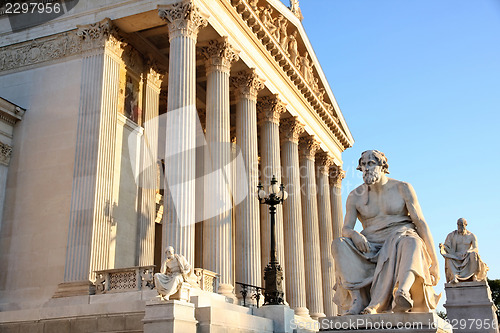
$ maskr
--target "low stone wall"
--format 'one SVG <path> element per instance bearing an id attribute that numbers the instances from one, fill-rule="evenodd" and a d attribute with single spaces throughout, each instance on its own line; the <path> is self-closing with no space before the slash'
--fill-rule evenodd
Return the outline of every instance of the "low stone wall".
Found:
<path id="1" fill-rule="evenodd" d="M 144 316 L 144 312 L 138 312 L 136 313 L 128 313 L 108 315 L 98 315 L 86 317 L 81 317 L 49 319 L 34 321 L 4 323 L 0 323 L 0 332 L 5 333 L 77 333 L 110 332 L 143 333 L 143 325 L 142 320 Z"/>

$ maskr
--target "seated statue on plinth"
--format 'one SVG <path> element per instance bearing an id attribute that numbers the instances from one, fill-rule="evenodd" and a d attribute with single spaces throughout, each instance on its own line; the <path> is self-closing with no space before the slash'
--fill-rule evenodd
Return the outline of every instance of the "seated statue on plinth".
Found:
<path id="1" fill-rule="evenodd" d="M 198 287 L 198 281 L 190 265 L 187 261 L 184 256 L 174 253 L 174 249 L 172 246 L 168 246 L 165 251 L 166 255 L 166 258 L 162 265 L 160 273 L 154 273 L 154 278 L 155 286 L 158 292 L 159 296 L 162 300 L 169 300 L 169 297 L 177 293 L 183 282 L 187 282 L 194 287 Z"/>
<path id="2" fill-rule="evenodd" d="M 444 244 L 440 243 L 439 245 L 441 253 L 445 259 L 445 269 L 446 279 L 448 283 L 456 283 L 469 280 L 474 281 L 482 281 L 486 279 L 486 274 L 488 270 L 488 266 L 482 261 L 478 253 L 477 239 L 474 234 L 466 229 L 467 222 L 463 217 L 457 220 L 457 229 L 449 234 L 446 239 Z"/>
<path id="3" fill-rule="evenodd" d="M 388 312 L 428 312 L 435 308 L 441 295 L 436 295 L 433 288 L 439 280 L 439 270 L 437 257 L 432 236 L 423 215 L 414 190 L 410 184 L 387 177 L 388 165 L 386 155 L 376 150 L 370 150 L 362 153 L 357 170 L 362 170 L 364 183 L 350 193 L 347 199 L 344 226 L 342 230 L 343 237 L 337 238 L 333 243 L 338 275 L 337 294 L 344 295 L 344 299 L 335 298 L 340 307 L 349 306 L 348 314 L 370 314 Z M 356 219 L 360 219 L 363 229 L 360 233 L 354 230 Z"/>

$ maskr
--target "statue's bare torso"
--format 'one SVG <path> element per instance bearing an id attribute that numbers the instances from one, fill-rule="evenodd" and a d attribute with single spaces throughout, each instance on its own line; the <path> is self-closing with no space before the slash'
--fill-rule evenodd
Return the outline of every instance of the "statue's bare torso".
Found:
<path id="1" fill-rule="evenodd" d="M 365 228 L 369 227 L 374 218 L 380 218 L 386 216 L 397 216 L 406 217 L 409 215 L 406 202 L 402 194 L 402 189 L 408 185 L 406 183 L 391 178 L 387 178 L 388 182 L 383 188 L 378 191 L 376 190 L 368 190 L 368 186 L 364 184 L 352 191 L 350 195 L 354 203 L 357 213 L 357 217 L 362 224 L 364 229 Z"/>

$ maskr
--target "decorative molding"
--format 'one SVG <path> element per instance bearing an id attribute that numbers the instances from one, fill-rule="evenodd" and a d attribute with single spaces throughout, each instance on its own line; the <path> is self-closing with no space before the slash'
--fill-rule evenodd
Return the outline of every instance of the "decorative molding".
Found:
<path id="1" fill-rule="evenodd" d="M 170 40 L 176 37 L 185 36 L 196 40 L 199 30 L 208 25 L 207 15 L 201 12 L 198 6 L 196 6 L 192 0 L 185 0 L 166 6 L 159 6 L 158 11 L 159 17 L 168 23 L 169 35 Z"/>
<path id="2" fill-rule="evenodd" d="M 320 148 L 320 142 L 316 140 L 313 136 L 307 136 L 305 137 L 301 137 L 299 140 L 299 154 L 301 158 L 306 158 L 312 160 L 316 159 L 315 158 L 316 153 Z"/>
<path id="3" fill-rule="evenodd" d="M 315 158 L 319 172 L 325 175 L 329 175 L 329 173 L 330 167 L 334 165 L 334 159 L 331 155 L 326 152 L 316 153 L 316 158 Z"/>
<path id="4" fill-rule="evenodd" d="M 142 55 L 132 46 L 127 44 L 123 43 L 121 48 L 122 50 L 121 58 L 124 63 L 126 68 L 139 77 L 145 70 L 145 62 Z"/>
<path id="5" fill-rule="evenodd" d="M 4 71 L 60 59 L 67 57 L 97 50 L 107 50 L 121 57 L 125 43 L 121 40 L 116 29 L 109 18 L 107 18 L 99 22 L 87 25 L 77 25 L 77 29 L 62 33 L 6 46 L 0 48 L 0 71 Z"/>
<path id="6" fill-rule="evenodd" d="M 255 68 L 250 68 L 243 71 L 238 72 L 235 76 L 230 78 L 231 83 L 237 90 L 237 98 L 241 98 L 241 97 L 253 100 L 256 100 L 258 92 L 264 88 L 264 80 L 258 77 L 256 73 Z"/>
<path id="7" fill-rule="evenodd" d="M 286 111 L 286 104 L 279 99 L 278 94 L 275 94 L 271 96 L 265 96 L 257 102 L 257 108 L 259 117 L 261 121 L 267 122 L 271 122 L 279 125 L 281 114 Z"/>
<path id="8" fill-rule="evenodd" d="M 210 40 L 208 46 L 201 47 L 201 54 L 205 57 L 206 61 L 207 74 L 215 70 L 224 72 L 229 74 L 231 65 L 234 62 L 238 61 L 239 57 L 239 51 L 236 51 L 233 47 L 228 41 L 228 37 L 223 37 L 216 40 Z"/>
<path id="9" fill-rule="evenodd" d="M 6 144 L 2 142 L 0 142 L 0 164 L 7 166 L 8 166 L 11 157 L 12 151 L 12 146 Z"/>
<path id="10" fill-rule="evenodd" d="M 331 167 L 331 171 L 329 180 L 330 184 L 330 186 L 334 186 L 340 188 L 341 186 L 342 181 L 345 177 L 346 172 L 339 166 L 335 166 L 337 167 Z"/>
<path id="11" fill-rule="evenodd" d="M 299 59 L 305 57 L 301 57 L 298 53 L 297 38 L 297 30 L 292 31 L 284 38 L 283 32 L 287 32 L 292 29 L 281 29 L 284 24 L 279 15 L 274 19 L 271 14 L 272 7 L 257 6 L 258 1 L 230 0 L 233 6 L 242 19 L 254 33 L 285 73 L 295 85 L 299 93 L 301 93 L 315 112 L 319 123 L 323 122 L 326 127 L 331 131 L 333 139 L 342 150 L 352 146 L 347 135 L 341 127 L 339 119 L 335 116 L 333 106 L 324 100 L 324 94 L 319 86 L 319 80 L 312 69 L 311 63 L 307 57 L 307 61 L 303 60 L 303 64 L 309 63 L 308 67 L 302 71 L 300 67 Z M 291 0 L 291 5 L 298 9 L 298 1 Z M 307 78 L 312 78 L 308 80 L 305 78 L 303 72 Z"/>
<path id="12" fill-rule="evenodd" d="M 304 125 L 298 121 L 298 117 L 291 117 L 293 118 L 288 118 L 281 121 L 280 125 L 280 129 L 282 136 L 283 141 L 290 141 L 298 145 L 300 135 L 304 132 Z"/>
<path id="13" fill-rule="evenodd" d="M 165 77 L 165 73 L 159 69 L 156 62 L 152 60 L 149 60 L 146 65 L 148 69 L 145 76 L 148 85 L 150 85 L 157 89 L 158 93 L 161 88 L 161 85 Z"/>

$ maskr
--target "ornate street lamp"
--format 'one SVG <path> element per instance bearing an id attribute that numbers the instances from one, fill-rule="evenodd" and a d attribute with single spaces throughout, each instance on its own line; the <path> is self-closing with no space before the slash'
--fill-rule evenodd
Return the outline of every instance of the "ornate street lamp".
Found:
<path id="1" fill-rule="evenodd" d="M 284 304 L 284 294 L 282 285 L 283 275 L 283 270 L 277 259 L 276 240 L 276 223 L 275 219 L 276 211 L 275 205 L 282 204 L 288 195 L 282 183 L 279 187 L 275 176 L 273 176 L 269 188 L 269 194 L 266 194 L 261 184 L 257 185 L 258 191 L 258 198 L 260 203 L 269 205 L 271 234 L 270 258 L 270 262 L 266 267 L 264 271 L 265 289 L 264 295 L 265 297 L 265 301 L 264 305 L 275 305 Z"/>

